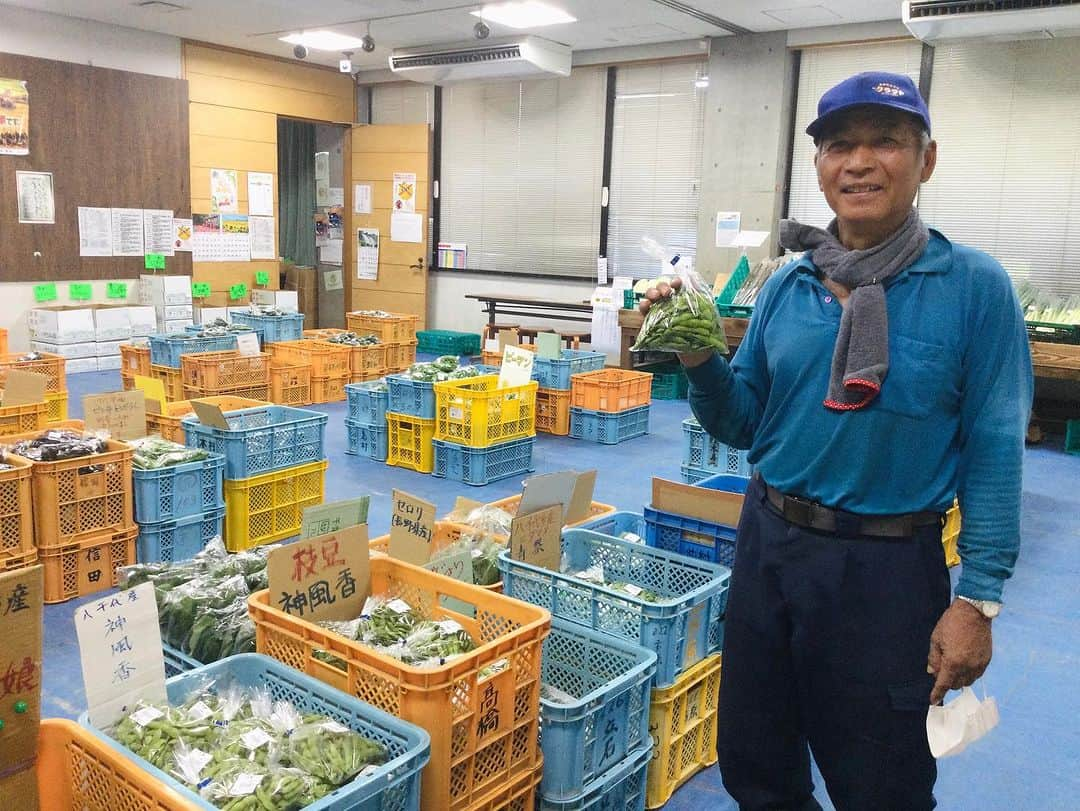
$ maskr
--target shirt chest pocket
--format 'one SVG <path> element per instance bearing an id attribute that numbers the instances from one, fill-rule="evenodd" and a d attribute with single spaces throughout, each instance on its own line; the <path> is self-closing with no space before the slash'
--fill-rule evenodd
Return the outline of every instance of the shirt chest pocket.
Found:
<path id="1" fill-rule="evenodd" d="M 945 347 L 920 341 L 903 335 L 895 335 L 890 337 L 889 358 L 889 370 L 876 406 L 886 411 L 917 419 L 926 418 L 933 410 L 942 413 L 954 413 L 958 410 L 960 397 L 959 374 L 959 359 Z"/>

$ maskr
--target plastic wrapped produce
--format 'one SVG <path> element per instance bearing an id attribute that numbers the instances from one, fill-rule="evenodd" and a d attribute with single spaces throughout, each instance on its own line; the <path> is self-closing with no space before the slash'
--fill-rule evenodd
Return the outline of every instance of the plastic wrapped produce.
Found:
<path id="1" fill-rule="evenodd" d="M 138 469 L 157 469 L 204 460 L 210 455 L 207 451 L 188 447 L 157 437 L 148 437 L 128 442 L 134 447 L 133 466 Z"/>
<path id="2" fill-rule="evenodd" d="M 505 544 L 495 540 L 487 533 L 478 531 L 461 536 L 459 540 L 433 553 L 431 557 L 433 561 L 459 554 L 464 551 L 470 555 L 472 562 L 473 581 L 475 585 L 488 586 L 499 582 L 501 577 L 497 564 L 498 554 L 506 549 Z"/>
<path id="3" fill-rule="evenodd" d="M 645 317 L 632 351 L 671 352 L 690 352 L 710 350 L 727 353 L 727 344 L 721 320 L 710 291 L 699 275 L 692 271 L 680 270 L 677 275 L 681 283 L 668 297 L 653 301 Z"/>
<path id="4" fill-rule="evenodd" d="M 86 435 L 76 432 L 58 429 L 47 431 L 32 439 L 22 440 L 11 447 L 11 453 L 36 461 L 51 462 L 103 453 L 107 450 L 107 440 L 101 435 Z"/>

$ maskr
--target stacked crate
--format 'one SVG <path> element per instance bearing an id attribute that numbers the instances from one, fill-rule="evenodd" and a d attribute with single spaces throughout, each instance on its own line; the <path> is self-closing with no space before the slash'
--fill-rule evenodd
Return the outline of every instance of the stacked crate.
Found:
<path id="1" fill-rule="evenodd" d="M 496 374 L 434 383 L 435 426 L 434 431 L 434 475 L 478 486 L 533 470 L 532 457 L 536 431 L 536 380 L 517 386 L 500 386 Z"/>
<path id="2" fill-rule="evenodd" d="M 239 551 L 291 537 L 299 532 L 303 509 L 323 502 L 327 465 L 324 445 L 327 416 L 316 412 L 275 405 L 265 405 L 244 409 L 223 411 L 228 429 L 205 424 L 193 415 L 182 419 L 187 445 L 223 455 L 225 459 L 223 488 L 226 508 L 224 540 L 229 551 Z"/>
<path id="3" fill-rule="evenodd" d="M 388 352 L 393 348 L 382 343 L 378 335 L 367 333 L 360 337 L 374 339 L 375 343 L 357 345 L 350 343 L 339 343 L 335 338 L 340 335 L 356 335 L 350 331 L 334 328 L 325 328 L 313 330 L 304 330 L 304 339 L 325 341 L 350 348 L 349 383 L 359 383 L 373 381 L 382 377 L 388 372 L 387 361 Z"/>
<path id="4" fill-rule="evenodd" d="M 194 413 L 194 408 L 188 399 L 167 404 L 161 413 L 146 412 L 147 436 L 157 435 L 167 440 L 182 444 L 187 440 L 182 422 L 184 417 Z M 259 407 L 269 404 L 258 400 L 235 397 L 222 396 L 202 398 L 203 402 L 220 408 L 224 412 Z"/>
<path id="5" fill-rule="evenodd" d="M 347 329 L 359 335 L 375 334 L 386 349 L 386 367 L 388 372 L 399 372 L 408 368 L 415 360 L 418 341 L 416 336 L 419 317 L 411 314 L 388 313 L 383 311 L 355 311 L 347 314 Z"/>
<path id="6" fill-rule="evenodd" d="M 150 371 L 151 377 L 161 380 L 164 386 L 166 401 L 173 402 L 185 399 L 181 355 L 211 352 L 237 351 L 237 339 L 235 333 L 217 336 L 203 336 L 182 334 L 162 334 L 149 336 L 151 366 Z"/>
<path id="7" fill-rule="evenodd" d="M 66 376 L 66 359 L 58 355 L 38 352 L 30 356 L 14 353 L 0 355 L 0 390 L 6 383 L 7 371 L 14 369 L 46 377 L 45 398 L 47 422 L 53 423 L 66 420 L 68 412 L 68 396 Z"/>
<path id="8" fill-rule="evenodd" d="M 247 356 L 232 350 L 224 352 L 211 352 L 181 355 L 181 372 L 185 399 L 198 399 L 210 396 L 224 396 L 241 397 L 264 401 L 268 399 L 271 373 L 271 356 L 265 352 Z"/>
<path id="9" fill-rule="evenodd" d="M 404 375 L 392 374 L 385 378 L 388 389 L 387 411 L 388 447 L 387 464 L 406 468 L 422 473 L 432 473 L 434 469 L 434 446 L 436 403 L 433 381 L 416 380 Z"/>
<path id="10" fill-rule="evenodd" d="M 571 375 L 570 437 L 606 444 L 616 444 L 648 433 L 652 378 L 651 373 L 614 369 L 602 370 Z"/>
<path id="11" fill-rule="evenodd" d="M 270 388 L 269 401 L 280 405 L 303 406 L 312 404 L 311 387 L 311 368 L 305 365 L 295 364 L 279 364 L 271 362 L 270 371 Z"/>
<path id="12" fill-rule="evenodd" d="M 564 436 L 570 434 L 571 381 L 574 374 L 603 370 L 606 358 L 604 353 L 581 350 L 562 349 L 558 358 L 538 356 L 534 359 L 533 378 L 538 382 L 536 426 L 537 431 Z M 497 361 L 501 363 L 501 352 Z"/>
<path id="13" fill-rule="evenodd" d="M 4 461 L 10 468 L 0 472 L 0 573 L 32 565 L 38 560 L 33 531 L 32 482 L 32 464 L 28 461 L 9 456 Z M 13 416 L 11 412 L 22 407 L 0 408 L 0 415 L 8 414 L 0 417 L 0 426 L 4 426 Z M 31 421 L 42 422 L 38 419 L 44 416 L 44 404 L 32 418 L 16 417 L 16 425 Z"/>
<path id="14" fill-rule="evenodd" d="M 142 343 L 131 343 L 119 346 L 121 363 L 120 372 L 124 391 L 134 390 L 135 386 L 134 380 L 136 376 L 151 377 L 151 361 L 150 350 L 148 342 Z"/>
<path id="15" fill-rule="evenodd" d="M 250 327 L 259 337 L 261 345 L 265 348 L 269 344 L 285 341 L 293 341 L 300 340 L 303 336 L 303 327 L 304 315 L 297 313 L 269 314 L 252 311 L 238 310 L 231 310 L 230 319 L 233 323 Z"/>
<path id="16" fill-rule="evenodd" d="M 310 369 L 310 402 L 315 403 L 339 402 L 345 399 L 345 387 L 350 381 L 350 347 L 318 340 L 298 339 L 292 341 L 274 342 L 267 345 L 274 364 L 281 366 L 302 366 Z"/>
<path id="17" fill-rule="evenodd" d="M 381 380 L 362 383 L 351 384 L 345 387 L 348 401 L 348 413 L 346 424 L 348 443 L 346 453 L 370 458 L 376 461 L 388 461 L 388 429 L 387 416 L 389 397 L 389 390 L 386 382 Z"/>
<path id="18" fill-rule="evenodd" d="M 748 451 L 738 449 L 720 442 L 707 433 L 693 416 L 682 421 L 683 439 L 683 452 L 681 470 L 683 480 L 690 485 L 718 474 L 722 474 L 749 477 L 753 475 L 754 469 L 747 459 Z"/>

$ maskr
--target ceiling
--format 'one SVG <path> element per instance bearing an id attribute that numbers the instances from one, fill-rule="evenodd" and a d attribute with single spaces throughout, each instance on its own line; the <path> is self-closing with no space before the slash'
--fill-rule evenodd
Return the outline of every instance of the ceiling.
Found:
<path id="1" fill-rule="evenodd" d="M 377 44 L 374 53 L 354 52 L 353 63 L 358 69 L 385 68 L 391 48 L 468 41 L 477 18 L 468 13 L 481 7 L 481 3 L 468 4 L 465 0 L 323 0 L 311 4 L 288 0 L 61 0 L 3 0 L 2 4 L 87 19 L 291 58 L 292 46 L 277 40 L 279 36 L 305 29 L 327 28 L 361 37 L 369 29 Z M 617 47 L 727 35 L 731 31 L 667 6 L 662 0 L 546 0 L 572 14 L 579 22 L 521 32 L 491 23 L 492 38 L 531 32 L 569 45 L 575 50 Z M 899 19 L 900 0 L 746 0 L 682 0 L 682 4 L 743 29 L 756 32 Z M 336 66 L 340 53 L 311 51 L 307 61 Z"/>

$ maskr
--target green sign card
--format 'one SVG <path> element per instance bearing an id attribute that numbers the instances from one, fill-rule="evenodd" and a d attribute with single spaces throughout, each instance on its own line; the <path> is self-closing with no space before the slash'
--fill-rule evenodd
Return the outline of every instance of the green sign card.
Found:
<path id="1" fill-rule="evenodd" d="M 165 270 L 165 255 L 158 253 L 150 253 L 145 255 L 145 268 L 151 270 Z"/>
<path id="2" fill-rule="evenodd" d="M 91 284 L 87 283 L 74 283 L 69 285 L 68 292 L 71 300 L 80 301 L 88 301 L 92 299 L 93 295 L 93 289 Z"/>
<path id="3" fill-rule="evenodd" d="M 211 296 L 211 288 L 209 283 L 193 283 L 191 286 L 192 294 L 193 298 L 203 298 Z"/>
<path id="4" fill-rule="evenodd" d="M 36 302 L 41 303 L 57 300 L 58 296 L 57 287 L 56 283 L 34 284 L 33 291 Z"/>
<path id="5" fill-rule="evenodd" d="M 260 286 L 265 286 L 269 284 L 270 280 L 269 273 L 265 271 L 256 271 L 255 276 L 256 284 Z"/>
<path id="6" fill-rule="evenodd" d="M 127 283 L 117 282 L 107 282 L 106 293 L 107 297 L 111 299 L 126 299 L 128 295 Z"/>
<path id="7" fill-rule="evenodd" d="M 248 296 L 248 286 L 242 283 L 231 286 L 229 290 L 230 300 L 238 300 Z"/>

